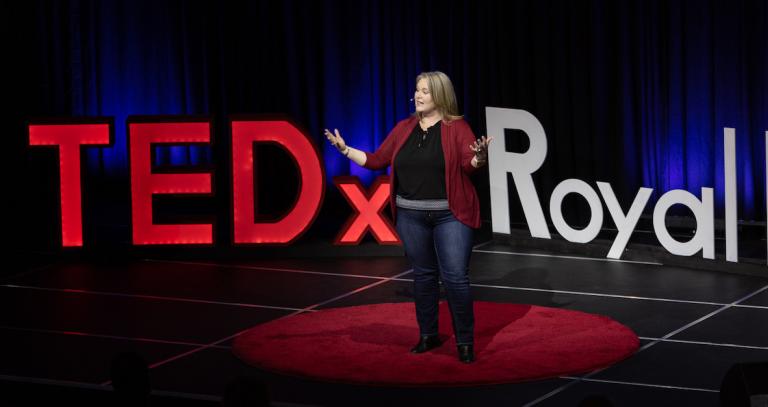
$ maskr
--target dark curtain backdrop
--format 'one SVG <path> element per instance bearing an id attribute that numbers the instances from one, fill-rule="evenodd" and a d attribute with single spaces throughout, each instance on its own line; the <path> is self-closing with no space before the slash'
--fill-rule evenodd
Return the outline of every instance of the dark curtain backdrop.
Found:
<path id="1" fill-rule="evenodd" d="M 527 109 L 543 123 L 549 142 L 547 162 L 534 176 L 545 209 L 554 185 L 566 178 L 611 182 L 626 209 L 640 186 L 655 188 L 654 200 L 670 189 L 683 188 L 699 196 L 701 187 L 715 187 L 717 217 L 724 216 L 723 127 L 736 127 L 740 219 L 765 221 L 765 133 L 768 128 L 768 1 L 440 1 L 249 1 L 48 1 L 4 3 L 6 58 L 14 70 L 6 79 L 12 104 L 7 129 L 14 139 L 13 158 L 22 157 L 21 165 L 34 175 L 17 185 L 23 198 L 17 203 L 23 211 L 31 201 L 56 199 L 55 192 L 38 192 L 54 183 L 56 166 L 45 164 L 52 158 L 26 146 L 25 121 L 35 117 L 106 116 L 115 117 L 115 147 L 87 150 L 86 171 L 94 184 L 115 187 L 113 194 L 127 200 L 126 118 L 131 115 L 204 115 L 213 118 L 215 146 L 158 148 L 157 165 L 217 165 L 218 222 L 228 228 L 229 191 L 226 186 L 228 115 L 242 113 L 278 115 L 290 118 L 320 144 L 329 184 L 325 211 L 335 216 L 329 229 L 341 224 L 349 211 L 332 186 L 331 177 L 346 174 L 358 175 L 367 185 L 379 174 L 355 166 L 329 147 L 322 136 L 322 128 L 338 128 L 351 146 L 371 151 L 380 144 L 396 121 L 410 114 L 415 75 L 424 70 L 443 70 L 453 79 L 462 112 L 477 134 L 485 133 L 484 106 Z M 262 209 L 277 213 L 295 190 L 295 174 L 278 151 L 262 151 L 259 171 L 272 174 L 263 180 Z M 475 179 L 483 202 L 483 219 L 490 220 L 487 177 L 481 174 Z M 578 203 L 572 216 L 576 223 L 587 215 Z M 56 208 L 56 201 L 35 204 L 37 209 Z M 94 198 L 83 204 L 98 208 L 100 201 Z M 127 221 L 128 212 L 110 215 Z M 518 210 L 512 219 L 523 219 Z"/>

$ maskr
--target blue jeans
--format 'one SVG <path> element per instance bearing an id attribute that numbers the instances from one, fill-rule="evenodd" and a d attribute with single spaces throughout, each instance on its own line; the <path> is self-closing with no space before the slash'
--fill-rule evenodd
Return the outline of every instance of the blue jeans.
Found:
<path id="1" fill-rule="evenodd" d="M 468 274 L 470 256 L 472 252 L 473 230 L 456 219 L 449 210 L 413 210 L 397 207 L 396 230 L 404 246 L 406 254 L 412 265 L 414 277 L 414 297 L 417 319 L 421 335 L 438 335 L 438 309 L 439 293 L 438 276 L 442 280 L 446 293 L 457 344 L 474 344 L 474 319 L 473 304 Z"/>

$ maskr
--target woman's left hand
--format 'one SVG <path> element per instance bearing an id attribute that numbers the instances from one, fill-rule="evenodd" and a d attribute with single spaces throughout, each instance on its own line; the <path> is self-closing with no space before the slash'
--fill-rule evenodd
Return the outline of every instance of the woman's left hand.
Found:
<path id="1" fill-rule="evenodd" d="M 475 153 L 476 160 L 480 162 L 484 162 L 487 160 L 488 152 L 487 150 L 488 146 L 493 139 L 493 137 L 482 136 L 482 137 L 476 140 L 473 144 L 469 146 L 471 150 Z"/>

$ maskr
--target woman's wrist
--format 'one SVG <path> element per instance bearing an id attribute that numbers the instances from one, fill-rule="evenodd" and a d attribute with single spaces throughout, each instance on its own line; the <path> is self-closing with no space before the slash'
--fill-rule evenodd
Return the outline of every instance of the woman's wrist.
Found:
<path id="1" fill-rule="evenodd" d="M 349 157 L 350 149 L 350 147 L 349 146 L 345 146 L 345 149 L 342 151 L 341 152 L 345 157 Z"/>

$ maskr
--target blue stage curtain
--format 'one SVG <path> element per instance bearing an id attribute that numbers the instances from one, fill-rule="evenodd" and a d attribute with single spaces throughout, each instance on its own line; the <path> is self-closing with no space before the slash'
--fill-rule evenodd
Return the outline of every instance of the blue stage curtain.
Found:
<path id="1" fill-rule="evenodd" d="M 370 183 L 378 174 L 355 166 L 330 148 L 322 136 L 322 128 L 339 128 L 349 144 L 371 152 L 381 143 L 395 123 L 410 114 L 415 75 L 424 70 L 443 70 L 453 79 L 462 111 L 477 134 L 484 134 L 484 106 L 527 109 L 542 121 L 549 139 L 549 157 L 535 178 L 542 197 L 547 197 L 557 183 L 568 177 L 611 182 L 626 208 L 640 186 L 655 188 L 654 200 L 668 189 L 681 188 L 698 195 L 701 187 L 716 187 L 717 216 L 721 218 L 724 199 L 722 127 L 736 127 L 740 218 L 765 220 L 765 135 L 768 123 L 768 3 L 759 0 L 515 1 L 255 1 L 251 2 L 122 0 L 114 1 L 42 1 L 8 11 L 23 20 L 15 34 L 30 50 L 29 70 L 20 79 L 34 85 L 26 111 L 36 116 L 115 116 L 116 146 L 89 150 L 89 170 L 117 176 L 126 173 L 125 119 L 130 115 L 171 114 L 212 116 L 216 143 L 226 142 L 228 115 L 240 113 L 279 114 L 291 118 L 318 142 L 329 182 L 336 175 L 353 174 Z M 219 163 L 210 147 L 176 147 L 158 149 L 157 163 L 175 165 Z"/>

